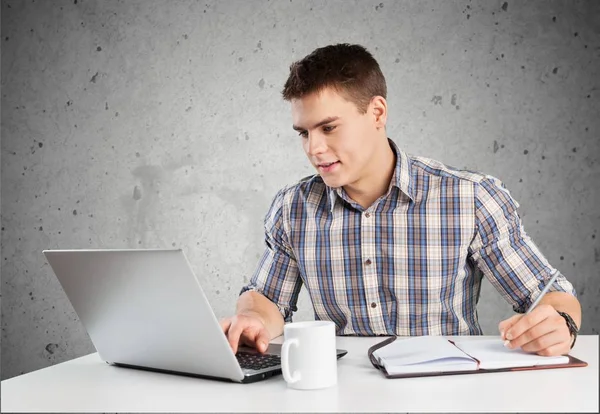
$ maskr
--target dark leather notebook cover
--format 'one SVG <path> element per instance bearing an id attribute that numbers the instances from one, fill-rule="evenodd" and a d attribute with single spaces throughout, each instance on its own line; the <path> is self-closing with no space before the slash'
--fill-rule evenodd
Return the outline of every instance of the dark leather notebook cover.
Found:
<path id="1" fill-rule="evenodd" d="M 519 367 L 495 369 L 479 369 L 471 371 L 444 371 L 434 372 L 416 373 L 398 374 L 392 375 L 388 374 L 385 368 L 378 363 L 377 359 L 373 356 L 373 352 L 394 342 L 397 337 L 391 337 L 370 347 L 368 351 L 368 357 L 373 366 L 379 370 L 388 378 L 404 378 L 419 377 L 436 376 L 451 375 L 472 374 L 498 372 L 524 371 L 529 370 L 536 370 L 561 368 L 584 367 L 588 365 L 586 362 L 572 356 L 568 355 L 569 359 L 568 363 L 561 364 L 537 366 Z"/>

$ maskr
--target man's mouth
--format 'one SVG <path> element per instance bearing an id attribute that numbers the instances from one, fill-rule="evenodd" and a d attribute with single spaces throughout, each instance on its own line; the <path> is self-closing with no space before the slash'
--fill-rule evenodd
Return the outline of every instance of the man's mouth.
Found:
<path id="1" fill-rule="evenodd" d="M 331 171 L 334 168 L 339 164 L 339 161 L 334 161 L 336 162 L 321 163 L 317 164 L 317 166 L 320 171 L 327 172 Z"/>

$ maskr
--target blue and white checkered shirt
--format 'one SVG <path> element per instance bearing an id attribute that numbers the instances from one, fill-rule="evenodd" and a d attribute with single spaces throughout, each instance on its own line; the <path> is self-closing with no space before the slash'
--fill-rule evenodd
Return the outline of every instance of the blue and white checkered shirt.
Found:
<path id="1" fill-rule="evenodd" d="M 265 219 L 266 249 L 250 282 L 241 291 L 253 290 L 261 293 L 278 306 L 286 321 L 291 321 L 302 285 L 307 286 L 317 319 L 334 321 L 339 335 L 474 335 L 482 333 L 477 317 L 476 308 L 483 274 L 517 312 L 524 312 L 557 270 L 553 268 L 525 232 L 517 212 L 518 204 L 499 180 L 491 176 L 455 169 L 430 159 L 406 155 L 390 140 L 390 144 L 396 155 L 396 167 L 388 191 L 366 210 L 348 197 L 343 188 L 329 188 L 317 174 L 278 192 Z M 550 290 L 575 293 L 573 286 L 562 274 Z"/>

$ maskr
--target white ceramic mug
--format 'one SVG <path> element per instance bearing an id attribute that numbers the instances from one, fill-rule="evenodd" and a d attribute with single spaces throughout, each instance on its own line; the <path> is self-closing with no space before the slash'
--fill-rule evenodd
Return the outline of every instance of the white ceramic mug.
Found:
<path id="1" fill-rule="evenodd" d="M 281 354 L 281 361 L 283 377 L 290 388 L 301 389 L 314 389 L 330 387 L 337 383 L 337 362 L 336 347 L 335 324 L 330 321 L 308 321 L 285 324 L 284 329 L 284 341 Z"/>

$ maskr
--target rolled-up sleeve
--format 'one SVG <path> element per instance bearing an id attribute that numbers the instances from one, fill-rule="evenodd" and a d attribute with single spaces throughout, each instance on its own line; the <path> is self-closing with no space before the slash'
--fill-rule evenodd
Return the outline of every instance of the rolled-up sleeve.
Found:
<path id="1" fill-rule="evenodd" d="M 302 286 L 302 280 L 299 274 L 297 263 L 286 233 L 285 224 L 286 217 L 285 210 L 285 197 L 286 193 L 285 188 L 277 193 L 267 214 L 264 221 L 266 248 L 249 283 L 241 289 L 240 294 L 249 291 L 259 292 L 270 300 L 277 306 L 286 322 L 291 322 L 293 313 L 297 310 L 297 302 L 299 293 Z"/>
<path id="2" fill-rule="evenodd" d="M 530 305 L 539 295 L 541 291 L 558 270 L 552 267 L 525 231 L 517 211 L 519 205 L 511 196 L 500 180 L 489 176 L 477 184 L 475 200 L 476 217 L 474 237 L 469 248 L 470 257 L 491 283 L 512 306 L 516 312 L 524 313 Z M 574 286 L 560 273 L 549 291 L 562 291 L 576 295 Z"/>

